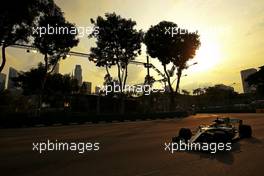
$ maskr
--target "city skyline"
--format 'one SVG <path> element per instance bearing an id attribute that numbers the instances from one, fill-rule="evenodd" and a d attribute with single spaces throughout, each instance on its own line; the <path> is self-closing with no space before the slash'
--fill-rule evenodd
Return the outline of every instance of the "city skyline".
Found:
<path id="1" fill-rule="evenodd" d="M 78 80 L 78 84 L 81 88 L 84 86 L 88 94 L 94 93 L 97 94 L 100 92 L 100 85 L 95 85 L 93 90 L 92 86 L 92 82 L 87 81 L 83 80 L 82 71 L 81 65 L 76 64 L 75 67 L 74 71 L 72 71 L 71 76 Z M 242 70 L 240 71 L 241 79 L 241 84 L 243 89 L 241 93 L 251 93 L 255 91 L 255 87 L 253 86 L 249 86 L 246 80 L 249 76 L 259 71 L 255 68 L 247 68 L 249 69 Z M 18 76 L 19 71 L 12 67 L 9 67 L 9 73 L 7 74 L 1 73 L 0 78 L 0 88 L 4 90 L 5 89 L 13 89 L 9 86 L 12 84 L 11 76 L 13 78 Z M 235 91 L 234 86 L 236 84 L 234 81 L 234 83 L 227 85 L 221 83 L 212 85 L 221 89 L 228 89 L 234 91 Z M 59 71 L 59 63 L 57 63 L 52 73 L 55 74 L 61 74 Z M 201 88 L 207 88 L 206 86 L 204 87 L 198 87 Z M 11 71 L 13 73 L 10 75 Z M 192 94 L 193 94 L 191 90 L 190 92 Z M 5 79 L 8 78 L 7 80 Z M 4 87 L 3 85 L 4 82 Z M 181 89 L 184 90 L 186 89 Z"/>
<path id="2" fill-rule="evenodd" d="M 73 4 L 69 1 L 65 1 L 57 0 L 56 2 L 62 8 L 68 21 L 76 23 L 77 26 L 92 26 L 89 22 L 90 18 L 94 18 L 107 12 L 115 12 L 125 18 L 131 18 L 137 22 L 137 28 L 145 31 L 152 25 L 154 25 L 163 20 L 173 21 L 181 27 L 185 27 L 191 30 L 197 30 L 201 36 L 201 47 L 197 52 L 195 59 L 191 62 L 197 61 L 199 63 L 185 71 L 188 76 L 182 79 L 181 89 L 191 90 L 199 87 L 203 87 L 221 83 L 229 85 L 235 82 L 235 90 L 239 92 L 243 92 L 240 74 L 240 71 L 251 68 L 257 68 L 263 65 L 263 53 L 261 36 L 263 35 L 263 20 L 260 14 L 263 13 L 263 2 L 259 1 L 252 2 L 250 1 L 237 2 L 239 1 L 226 2 L 214 1 L 214 4 L 196 1 L 165 1 L 157 1 L 155 6 L 149 1 L 144 1 L 139 8 L 147 8 L 137 13 L 133 9 L 129 9 L 130 6 L 136 6 L 136 3 L 132 1 L 124 1 L 124 4 L 117 1 L 110 3 L 104 1 L 90 2 L 80 0 Z M 94 63 L 88 61 L 88 59 L 71 56 L 71 57 L 61 61 L 60 72 L 64 74 L 71 72 L 73 67 L 78 64 L 82 66 L 83 70 L 83 80 L 93 82 L 94 85 L 101 85 L 106 71 L 102 68 L 95 67 Z M 43 60 L 43 55 L 32 53 L 27 53 L 23 50 L 7 48 L 7 65 L 3 73 L 7 73 L 9 65 L 25 72 L 32 67 L 37 65 L 38 62 Z M 146 72 L 145 67 L 129 66 L 128 84 L 143 83 Z M 86 38 L 80 38 L 80 44 L 72 50 L 86 53 L 95 44 L 93 40 Z M 142 44 L 142 55 L 136 58 L 136 60 L 145 61 L 145 46 Z M 162 68 L 158 60 L 151 58 L 150 62 L 159 68 Z M 153 70 L 150 74 L 158 78 Z M 221 11 L 219 7 L 226 8 L 225 12 Z M 110 70 L 116 76 L 115 68 Z M 166 8 L 166 13 L 163 12 Z M 211 13 L 212 15 L 205 15 Z"/>

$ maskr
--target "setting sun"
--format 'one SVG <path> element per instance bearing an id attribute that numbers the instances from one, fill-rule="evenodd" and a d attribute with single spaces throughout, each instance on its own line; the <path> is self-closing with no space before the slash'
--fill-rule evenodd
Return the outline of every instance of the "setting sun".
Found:
<path id="1" fill-rule="evenodd" d="M 217 65 L 219 63 L 222 56 L 221 55 L 220 48 L 218 44 L 214 41 L 210 40 L 202 40 L 201 42 L 201 46 L 199 50 L 198 50 L 196 54 L 195 59 L 198 62 L 199 66 L 194 68 L 198 70 L 196 71 L 205 71 L 210 69 Z"/>

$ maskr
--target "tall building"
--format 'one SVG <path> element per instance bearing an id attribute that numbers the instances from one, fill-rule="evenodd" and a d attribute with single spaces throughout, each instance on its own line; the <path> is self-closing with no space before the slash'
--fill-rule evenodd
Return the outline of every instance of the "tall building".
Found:
<path id="1" fill-rule="evenodd" d="M 82 84 L 82 70 L 81 65 L 76 65 L 75 67 L 74 74 L 74 78 L 78 80 L 78 85 L 81 86 Z"/>
<path id="2" fill-rule="evenodd" d="M 0 73 L 0 91 L 3 91 L 5 88 L 6 79 L 6 75 L 2 73 Z"/>
<path id="3" fill-rule="evenodd" d="M 81 93 L 86 94 L 91 94 L 92 84 L 91 82 L 83 82 L 81 89 Z"/>
<path id="4" fill-rule="evenodd" d="M 243 70 L 239 73 L 241 73 L 242 83 L 244 93 L 251 93 L 254 89 L 254 87 L 250 86 L 249 85 L 246 80 L 249 76 L 257 72 L 258 71 L 254 68 L 250 68 L 250 69 Z"/>
<path id="5" fill-rule="evenodd" d="M 15 89 L 16 88 L 15 85 L 14 81 L 12 79 L 18 76 L 18 74 L 17 70 L 11 67 L 9 67 L 9 71 L 8 82 L 8 87 L 6 88 L 11 89 Z"/>
<path id="6" fill-rule="evenodd" d="M 95 94 L 98 95 L 100 94 L 101 90 L 102 89 L 98 86 L 96 86 L 95 89 Z"/>

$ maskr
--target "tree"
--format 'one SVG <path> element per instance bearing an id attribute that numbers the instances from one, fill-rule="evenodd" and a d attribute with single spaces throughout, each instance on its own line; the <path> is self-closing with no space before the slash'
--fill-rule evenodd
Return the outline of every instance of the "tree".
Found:
<path id="1" fill-rule="evenodd" d="M 156 80 L 155 80 L 153 76 L 147 75 L 145 77 L 144 85 L 150 85 L 152 87 Z"/>
<path id="2" fill-rule="evenodd" d="M 199 95 L 198 91 L 198 87 L 197 89 L 193 89 L 193 95 Z"/>
<path id="3" fill-rule="evenodd" d="M 92 47 L 91 50 L 90 59 L 93 59 L 98 67 L 103 66 L 107 69 L 107 74 L 109 74 L 108 69 L 109 68 L 114 65 L 117 65 L 118 78 L 119 84 L 121 87 L 121 92 L 123 92 L 124 86 L 125 88 L 128 72 L 128 65 L 130 61 L 134 60 L 137 55 L 141 53 L 141 45 L 143 34 L 142 32 L 135 29 L 136 22 L 130 19 L 126 19 L 114 13 L 106 13 L 105 18 L 98 16 L 96 20 L 91 19 L 91 23 L 95 25 L 95 29 L 89 37 L 96 39 L 96 47 Z"/>
<path id="4" fill-rule="evenodd" d="M 173 59 L 172 63 L 176 66 L 177 70 L 177 74 L 176 72 L 177 78 L 176 88 L 175 92 L 178 93 L 180 83 L 181 75 L 182 77 L 182 72 L 183 70 L 188 68 L 187 62 L 191 59 L 193 59 L 196 53 L 196 51 L 200 46 L 200 42 L 199 35 L 196 33 L 188 33 L 188 32 L 184 34 L 179 34 L 179 37 L 180 41 L 178 46 L 178 53 L 177 57 Z"/>
<path id="5" fill-rule="evenodd" d="M 170 107 L 172 111 L 174 107 L 174 92 L 172 87 L 171 78 L 173 75 L 176 68 L 177 68 L 177 77 L 176 92 L 178 92 L 179 84 L 183 69 L 187 68 L 186 64 L 189 59 L 194 57 L 195 51 L 200 45 L 199 36 L 195 33 L 182 33 L 178 31 L 184 31 L 178 27 L 178 25 L 172 22 L 163 21 L 153 27 L 152 25 L 145 35 L 144 40 L 145 45 L 146 43 L 147 49 L 147 53 L 153 58 L 157 58 L 161 63 L 163 67 L 167 80 L 171 96 L 171 100 Z M 171 69 L 167 70 L 168 64 L 173 64 Z"/>
<path id="6" fill-rule="evenodd" d="M 2 72 L 6 62 L 6 48 L 10 46 L 18 43 L 29 42 L 29 37 L 31 36 L 33 27 L 34 27 L 36 19 L 42 14 L 47 13 L 47 10 L 51 8 L 54 4 L 54 0 L 25 0 L 21 1 L 13 0 L 9 0 L 1 4 L 0 9 L 0 45 L 2 48 L 2 61 L 0 67 L 0 72 Z"/>
<path id="7" fill-rule="evenodd" d="M 204 94 L 204 89 L 200 88 L 196 88 L 198 89 L 194 89 L 193 92 L 194 95 L 200 95 Z"/>
<path id="8" fill-rule="evenodd" d="M 61 58 L 65 59 L 67 55 L 71 48 L 77 45 L 79 41 L 77 38 L 77 30 L 75 26 L 67 21 L 66 21 L 60 8 L 56 4 L 50 9 L 49 13 L 46 13 L 39 18 L 38 23 L 38 27 L 42 29 L 42 28 L 47 30 L 41 36 L 40 33 L 36 33 L 33 35 L 34 39 L 33 45 L 38 49 L 38 51 L 44 55 L 44 63 L 45 75 L 42 81 L 42 90 L 39 96 L 39 105 L 41 109 L 43 91 L 44 91 L 47 78 L 48 74 L 50 74 L 54 69 L 56 65 Z M 52 32 L 48 33 L 49 28 L 54 30 Z"/>
<path id="9" fill-rule="evenodd" d="M 158 24 L 150 27 L 146 34 L 144 38 L 144 42 L 147 47 L 147 51 L 150 56 L 154 58 L 158 58 L 163 66 L 165 74 L 167 78 L 168 85 L 171 93 L 173 90 L 170 78 L 174 75 L 174 71 L 177 67 L 177 77 L 176 92 L 178 92 L 180 80 L 182 74 L 182 70 L 188 68 L 187 63 L 188 60 L 194 57 L 196 49 L 200 46 L 199 35 L 196 33 L 187 33 L 189 32 L 182 33 L 178 31 L 188 31 L 179 28 L 174 22 L 163 21 Z M 171 70 L 167 70 L 167 65 L 171 63 L 173 64 Z M 170 29 L 171 32 L 166 31 Z M 177 30 L 178 32 L 174 31 Z"/>
<path id="10" fill-rule="evenodd" d="M 61 99 L 63 100 L 73 93 L 78 91 L 79 87 L 78 86 L 78 80 L 74 79 L 69 75 L 54 74 L 50 74 L 47 76 L 46 85 L 44 91 L 42 88 L 42 81 L 43 79 L 46 75 L 45 67 L 46 66 L 41 63 L 40 63 L 37 68 L 32 68 L 30 71 L 19 73 L 19 76 L 15 78 L 14 79 L 15 82 L 17 87 L 19 87 L 23 89 L 23 94 L 28 96 L 35 95 L 39 95 L 41 92 L 45 98 L 46 102 L 52 103 L 52 101 Z"/>
<path id="11" fill-rule="evenodd" d="M 50 74 L 49 76 L 48 74 L 47 83 L 45 89 L 45 94 L 48 95 L 56 94 L 63 95 L 69 95 L 73 93 L 79 91 L 78 80 L 73 78 L 68 74 L 64 75 L 60 74 Z"/>
<path id="12" fill-rule="evenodd" d="M 237 92 L 236 92 L 232 89 L 221 88 L 219 85 L 215 85 L 215 86 L 205 88 L 205 92 L 204 95 L 207 99 L 208 100 L 207 104 L 214 105 L 228 105 L 232 103 L 232 100 L 236 98 L 238 94 Z"/>
<path id="13" fill-rule="evenodd" d="M 42 85 L 42 80 L 44 79 L 45 75 L 45 68 L 43 64 L 41 63 L 39 63 L 38 68 L 33 68 L 29 70 L 31 71 L 19 73 L 18 77 L 14 78 L 13 79 L 16 85 L 16 87 L 21 87 L 23 90 L 23 94 L 26 95 L 33 95 L 37 94 L 37 95 L 41 93 Z"/>
<path id="14" fill-rule="evenodd" d="M 190 92 L 184 89 L 182 89 L 182 93 L 185 95 L 189 95 L 190 93 Z"/>
<path id="15" fill-rule="evenodd" d="M 114 95 L 115 97 L 116 92 L 114 91 L 115 87 L 115 86 L 119 86 L 119 82 L 118 80 L 111 77 L 110 74 L 106 74 L 104 78 L 104 83 L 103 81 L 104 88 L 101 93 L 107 96 L 113 97 Z M 106 95 L 106 91 L 108 92 Z"/>
<path id="16" fill-rule="evenodd" d="M 51 73 L 55 67 L 57 63 L 61 58 L 65 59 L 68 53 L 72 47 L 77 46 L 77 45 L 79 41 L 77 38 L 77 30 L 75 26 L 67 21 L 65 19 L 61 10 L 58 6 L 54 5 L 54 7 L 49 11 L 51 12 L 47 13 L 40 17 L 38 24 L 39 28 L 49 28 L 54 30 L 51 33 L 47 32 L 41 35 L 38 33 L 36 33 L 32 36 L 34 37 L 34 41 L 33 45 L 44 55 L 44 60 L 46 73 Z M 76 32 L 71 32 L 71 31 L 75 31 Z M 53 32 L 56 31 L 57 29 L 57 32 Z"/>
<path id="17" fill-rule="evenodd" d="M 166 30 L 166 28 L 177 28 L 177 24 L 171 22 L 163 21 L 153 27 L 152 25 L 145 35 L 144 40 L 145 45 L 146 43 L 147 49 L 147 53 L 153 58 L 158 58 L 162 65 L 166 76 L 168 84 L 171 94 L 173 91 L 169 73 L 167 69 L 167 65 L 171 62 L 173 58 L 177 57 L 177 51 L 176 53 L 178 42 L 179 41 L 175 39 L 179 36 L 176 36 L 173 37 L 169 35 L 165 34 Z"/>

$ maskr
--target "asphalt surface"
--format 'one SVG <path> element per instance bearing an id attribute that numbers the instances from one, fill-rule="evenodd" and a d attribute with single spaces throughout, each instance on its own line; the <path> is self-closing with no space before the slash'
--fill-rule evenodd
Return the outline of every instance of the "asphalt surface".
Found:
<path id="1" fill-rule="evenodd" d="M 236 176 L 255 176 L 263 175 L 264 167 L 264 114 L 232 114 L 229 116 L 243 119 L 245 123 L 251 125 L 253 129 L 253 138 L 240 140 L 233 144 L 232 152 L 221 152 L 214 154 L 199 152 L 177 152 L 172 154 L 165 150 L 164 142 L 170 142 L 172 136 L 177 135 L 178 131 L 181 127 L 186 127 L 194 129 L 199 125 L 209 123 L 217 116 L 212 114 L 200 114 L 182 119 L 172 119 L 115 123 L 89 124 L 79 125 L 44 127 L 25 128 L 17 129 L 0 129 L 0 175 L 5 176 L 9 175 L 24 176 L 56 176 L 61 175 L 66 176 L 70 175 L 103 176 L 165 176 L 169 175 L 173 176 L 196 175 L 202 176 L 207 175 L 221 176 L 225 175 Z M 75 151 L 48 151 L 41 153 L 33 149 L 33 143 L 48 141 L 46 140 L 64 142 L 99 142 L 100 149 L 97 151 L 88 151 L 82 154 Z"/>

